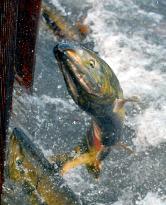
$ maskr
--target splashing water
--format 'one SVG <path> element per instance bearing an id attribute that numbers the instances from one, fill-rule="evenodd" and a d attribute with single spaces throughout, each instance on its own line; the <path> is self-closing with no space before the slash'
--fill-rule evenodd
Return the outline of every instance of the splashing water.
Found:
<path id="1" fill-rule="evenodd" d="M 124 140 L 136 151 L 136 156 L 133 155 L 129 156 L 122 150 L 117 150 L 113 149 L 109 156 L 104 162 L 103 171 L 99 180 L 97 181 L 88 173 L 84 167 L 79 167 L 71 171 L 65 175 L 65 179 L 76 194 L 83 196 L 88 205 L 164 205 L 166 193 L 166 143 L 166 67 L 165 59 L 166 53 L 166 5 L 165 0 L 156 1 L 152 0 L 143 1 L 139 0 L 87 0 L 83 2 L 79 0 L 70 1 L 54 0 L 51 1 L 65 14 L 83 13 L 85 8 L 89 10 L 85 22 L 91 27 L 91 33 L 87 40 L 93 41 L 95 46 L 94 48 L 105 61 L 112 67 L 121 83 L 125 97 L 130 97 L 136 94 L 140 99 L 140 103 L 130 104 L 126 105 L 126 109 L 127 115 L 125 123 L 127 127 L 124 132 Z M 26 96 L 18 97 L 14 104 L 14 110 L 18 116 L 12 118 L 11 123 L 11 127 L 18 126 L 24 129 L 45 154 L 45 156 L 58 153 L 69 151 L 80 142 L 83 134 L 85 134 L 88 126 L 89 117 L 76 106 L 68 94 L 64 82 L 53 55 L 52 50 L 56 40 L 49 32 L 44 30 L 41 25 L 38 44 L 37 55 L 37 62 L 34 85 L 35 92 L 33 97 Z"/>
<path id="2" fill-rule="evenodd" d="M 161 26 L 165 21 L 165 16 L 158 13 L 147 11 L 139 6 L 136 1 L 126 0 L 122 1 L 118 0 L 106 0 L 101 2 L 96 0 L 97 1 L 92 1 L 93 5 L 92 9 L 89 12 L 86 22 L 91 25 L 92 31 L 91 35 L 95 43 L 96 49 L 114 70 L 120 80 L 125 96 L 139 95 L 141 99 L 141 107 L 139 110 L 140 113 L 132 118 L 129 115 L 129 120 L 134 122 L 135 129 L 137 130 L 137 143 L 143 146 L 152 145 L 154 146 L 166 140 L 165 135 L 166 131 L 164 126 L 166 119 L 165 109 L 166 103 L 166 66 L 165 62 L 166 50 L 166 41 L 164 38 L 166 35 L 162 36 L 156 31 L 163 28 Z M 146 7 L 148 3 L 153 1 L 148 1 Z"/>

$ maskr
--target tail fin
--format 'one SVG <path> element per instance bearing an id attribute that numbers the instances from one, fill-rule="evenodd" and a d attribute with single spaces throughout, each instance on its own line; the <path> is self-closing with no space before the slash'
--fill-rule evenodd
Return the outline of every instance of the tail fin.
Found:
<path id="1" fill-rule="evenodd" d="M 63 175 L 70 171 L 72 169 L 77 167 L 81 165 L 86 165 L 87 168 L 89 172 L 93 174 L 95 178 L 98 178 L 101 168 L 101 161 L 97 159 L 98 151 L 94 150 L 96 149 L 92 149 L 90 150 L 85 152 L 81 152 L 80 146 L 79 146 L 75 148 L 74 147 L 74 151 L 70 153 L 66 153 L 61 155 L 50 157 L 49 161 L 52 163 L 56 163 L 61 174 Z"/>

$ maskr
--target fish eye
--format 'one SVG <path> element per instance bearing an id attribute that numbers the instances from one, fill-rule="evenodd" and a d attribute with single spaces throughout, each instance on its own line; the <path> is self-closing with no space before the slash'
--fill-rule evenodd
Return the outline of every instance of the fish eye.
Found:
<path id="1" fill-rule="evenodd" d="M 95 66 L 95 60 L 91 59 L 90 61 L 89 59 L 89 64 L 93 69 Z"/>

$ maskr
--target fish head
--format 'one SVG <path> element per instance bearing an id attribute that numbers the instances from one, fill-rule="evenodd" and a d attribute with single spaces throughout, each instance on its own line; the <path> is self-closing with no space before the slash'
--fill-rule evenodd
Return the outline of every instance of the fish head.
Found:
<path id="1" fill-rule="evenodd" d="M 77 44 L 67 43 L 58 43 L 54 48 L 54 54 L 58 62 L 60 68 L 63 74 L 68 90 L 70 94 L 73 98 L 76 103 L 84 110 L 90 112 L 95 108 L 99 110 L 103 105 L 109 104 L 115 100 L 118 96 L 122 94 L 122 91 L 120 87 L 119 82 L 112 70 L 105 61 L 100 58 L 95 52 Z"/>
<path id="2" fill-rule="evenodd" d="M 25 146 L 23 146 L 24 142 L 24 138 L 21 142 L 21 138 L 16 134 L 20 135 L 17 132 L 17 128 L 15 128 L 9 140 L 9 146 L 7 156 L 7 169 L 9 178 L 17 182 L 26 181 L 31 182 L 29 183 L 30 185 L 29 186 L 36 183 L 37 177 L 37 172 L 35 166 L 32 162 L 32 158 L 29 154 L 31 151 L 29 146 L 27 146 L 27 150 Z M 29 147 L 29 151 L 28 149 Z"/>

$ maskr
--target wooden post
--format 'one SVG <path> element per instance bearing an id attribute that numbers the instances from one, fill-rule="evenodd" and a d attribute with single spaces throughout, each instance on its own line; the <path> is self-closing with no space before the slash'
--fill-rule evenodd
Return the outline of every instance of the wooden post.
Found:
<path id="1" fill-rule="evenodd" d="M 35 61 L 35 52 L 36 40 L 38 28 L 38 21 L 40 13 L 41 4 L 41 0 L 19 0 L 18 11 L 18 15 L 17 22 L 18 20 L 17 29 L 16 50 L 16 67 L 17 79 L 20 83 L 22 85 L 26 88 L 32 90 L 33 82 L 34 71 Z"/>
<path id="2" fill-rule="evenodd" d="M 32 88 L 33 83 L 33 79 L 35 58 L 35 48 L 39 15 L 40 13 L 41 0 L 0 0 L 0 197 L 2 193 L 2 186 L 4 179 L 3 173 L 4 169 L 5 151 L 6 136 L 7 132 L 9 118 L 12 105 L 12 97 L 14 78 L 15 72 L 18 81 L 27 88 Z"/>
<path id="3" fill-rule="evenodd" d="M 5 148 L 6 138 L 9 116 L 11 108 L 12 100 L 12 96 L 14 77 L 14 53 L 15 49 L 16 29 L 16 22 L 17 14 L 16 16 L 17 6 L 17 0 L 1 0 L 0 3 L 0 197 L 2 193 L 2 186 L 4 179 L 3 173 L 4 169 Z"/>

